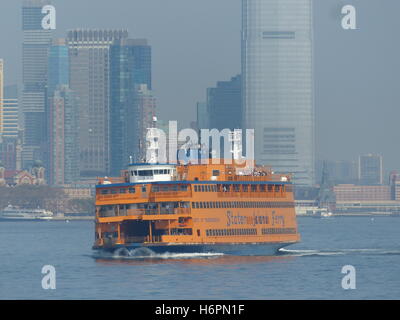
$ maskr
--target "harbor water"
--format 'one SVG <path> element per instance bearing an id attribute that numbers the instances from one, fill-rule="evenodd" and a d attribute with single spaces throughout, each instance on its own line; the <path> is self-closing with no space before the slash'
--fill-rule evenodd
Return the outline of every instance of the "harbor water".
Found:
<path id="1" fill-rule="evenodd" d="M 137 256 L 130 257 L 96 255 L 91 249 L 94 237 L 94 221 L 84 221 L 0 222 L 0 299 L 400 299 L 400 217 L 337 217 L 322 219 L 299 216 L 298 221 L 302 242 L 282 249 L 278 256 L 232 256 L 215 253 L 205 254 L 166 254 L 150 257 Z M 54 266 L 56 289 L 46 289 L 42 288 L 42 268 L 49 265 Z M 343 274 L 342 268 L 349 265 L 354 267 L 355 289 L 343 289 L 342 284 Z"/>

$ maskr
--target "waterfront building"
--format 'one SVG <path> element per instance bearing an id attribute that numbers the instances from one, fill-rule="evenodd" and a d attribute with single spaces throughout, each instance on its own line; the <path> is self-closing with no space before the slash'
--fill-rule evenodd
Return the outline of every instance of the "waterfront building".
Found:
<path id="1" fill-rule="evenodd" d="M 275 173 L 293 173 L 295 184 L 310 186 L 314 184 L 314 112 L 313 89 L 313 61 L 312 0 L 242 0 L 242 65 L 244 122 L 246 128 L 255 130 L 255 156 L 257 163 L 271 165 Z"/>
<path id="2" fill-rule="evenodd" d="M 388 201 L 392 200 L 391 193 L 391 189 L 389 185 L 355 185 L 350 184 L 346 185 L 337 185 L 332 188 L 336 196 L 336 202 L 351 202 L 374 201 Z"/>

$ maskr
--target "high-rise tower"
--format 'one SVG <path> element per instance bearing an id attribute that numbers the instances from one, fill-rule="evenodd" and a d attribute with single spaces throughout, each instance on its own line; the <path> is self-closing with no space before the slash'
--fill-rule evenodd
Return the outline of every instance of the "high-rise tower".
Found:
<path id="1" fill-rule="evenodd" d="M 312 0 L 242 0 L 242 66 L 244 119 L 246 128 L 255 130 L 255 156 L 258 163 L 271 165 L 275 172 L 289 172 L 294 174 L 294 182 L 300 185 L 312 185 L 314 181 L 314 116 L 313 93 L 313 60 L 312 37 Z"/>
<path id="2" fill-rule="evenodd" d="M 89 30 L 77 29 L 68 31 L 67 40 L 67 44 L 69 49 L 70 71 L 70 87 L 79 101 L 79 131 L 80 153 L 80 173 L 81 177 L 91 177 L 108 175 L 110 168 L 110 146 L 109 137 L 110 123 L 109 119 L 110 107 L 109 81 L 110 77 L 110 67 L 109 63 L 110 47 L 115 40 L 123 39 L 128 37 L 128 32 L 124 30 L 103 30 L 95 29 Z"/>
<path id="3" fill-rule="evenodd" d="M 129 161 L 130 157 L 134 157 L 138 152 L 140 138 L 135 134 L 140 130 L 136 127 L 142 124 L 140 109 L 136 102 L 135 96 L 137 92 L 136 88 L 141 85 L 146 85 L 147 89 L 151 88 L 151 47 L 145 39 L 124 39 L 120 40 L 116 40 L 110 49 L 110 155 L 110 160 L 111 174 L 115 175 L 119 175 L 121 170 L 125 169 Z"/>
<path id="4" fill-rule="evenodd" d="M 52 30 L 42 28 L 42 19 L 46 16 L 42 12 L 43 7 L 51 2 L 47 0 L 24 0 L 22 8 L 23 50 L 22 54 L 23 72 L 23 81 L 22 104 L 24 116 L 24 145 L 23 158 L 25 167 L 33 165 L 34 160 L 45 160 L 46 141 L 46 95 L 47 73 L 48 50 L 52 40 Z"/>

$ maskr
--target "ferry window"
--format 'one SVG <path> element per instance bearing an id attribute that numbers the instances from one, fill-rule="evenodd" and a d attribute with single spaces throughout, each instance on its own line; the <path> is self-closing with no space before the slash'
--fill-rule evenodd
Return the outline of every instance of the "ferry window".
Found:
<path id="1" fill-rule="evenodd" d="M 126 189 L 120 189 L 120 193 L 126 193 Z"/>
<path id="2" fill-rule="evenodd" d="M 130 171 L 132 177 L 133 175 L 134 177 L 134 171 Z"/>
<path id="3" fill-rule="evenodd" d="M 108 194 L 108 191 L 110 190 L 101 190 L 101 194 Z"/>
<path id="4" fill-rule="evenodd" d="M 275 192 L 280 192 L 280 185 L 275 185 Z"/>
<path id="5" fill-rule="evenodd" d="M 188 190 L 188 186 L 186 185 L 181 185 L 180 188 L 181 191 L 187 191 Z"/>
<path id="6" fill-rule="evenodd" d="M 198 192 L 198 186 L 196 184 L 194 187 L 194 191 L 197 192 Z"/>
<path id="7" fill-rule="evenodd" d="M 251 188 L 252 192 L 256 192 L 257 190 L 257 185 L 252 185 Z"/>
<path id="8" fill-rule="evenodd" d="M 178 191 L 178 186 L 177 185 L 173 185 L 172 188 L 173 191 Z"/>
<path id="9" fill-rule="evenodd" d="M 215 176 L 219 176 L 220 175 L 220 171 L 218 170 L 213 170 L 213 171 L 212 175 Z"/>
<path id="10" fill-rule="evenodd" d="M 116 194 L 117 192 L 117 190 L 115 189 L 111 189 L 111 194 Z"/>
<path id="11" fill-rule="evenodd" d="M 159 192 L 159 186 L 152 186 L 152 191 L 155 192 Z"/>
<path id="12" fill-rule="evenodd" d="M 204 192 L 205 192 L 205 186 L 203 185 L 201 185 L 201 191 Z"/>
<path id="13" fill-rule="evenodd" d="M 146 186 L 142 186 L 141 192 L 142 191 L 143 192 L 147 192 Z"/>
<path id="14" fill-rule="evenodd" d="M 248 185 L 243 185 L 242 188 L 243 192 L 247 192 L 248 190 Z"/>
<path id="15" fill-rule="evenodd" d="M 135 177 L 136 176 L 138 175 L 138 171 L 136 169 L 134 172 Z"/>
<path id="16" fill-rule="evenodd" d="M 268 185 L 268 192 L 272 192 L 273 190 L 273 186 L 272 185 Z"/>
<path id="17" fill-rule="evenodd" d="M 262 184 L 261 186 L 260 184 L 260 190 L 261 192 L 265 192 L 266 188 L 266 185 Z"/>

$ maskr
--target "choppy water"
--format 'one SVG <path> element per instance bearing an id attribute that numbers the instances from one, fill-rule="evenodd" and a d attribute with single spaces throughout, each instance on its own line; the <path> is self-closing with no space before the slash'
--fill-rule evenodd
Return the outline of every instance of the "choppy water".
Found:
<path id="1" fill-rule="evenodd" d="M 328 219 L 298 218 L 302 242 L 282 250 L 280 256 L 230 256 L 218 254 L 169 254 L 147 257 L 148 252 L 133 252 L 129 255 L 124 254 L 119 256 L 95 255 L 91 250 L 94 235 L 93 222 L 78 221 L 64 222 L 0 222 L 0 299 L 400 299 L 400 217 L 368 218 L 364 217 Z M 53 265 L 56 270 L 56 290 L 44 290 L 41 285 L 42 277 L 41 270 L 44 265 Z M 356 270 L 356 290 L 343 290 L 341 284 L 343 276 L 341 272 L 343 265 L 353 265 Z"/>

